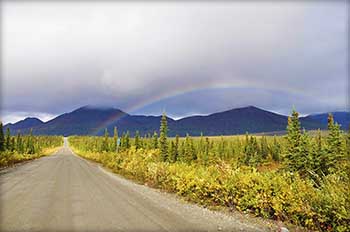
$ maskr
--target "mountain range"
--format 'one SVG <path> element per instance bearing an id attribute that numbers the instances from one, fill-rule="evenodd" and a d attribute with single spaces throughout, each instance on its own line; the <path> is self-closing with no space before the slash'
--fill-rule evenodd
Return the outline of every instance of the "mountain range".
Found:
<path id="1" fill-rule="evenodd" d="M 85 106 L 68 113 L 65 113 L 51 120 L 44 122 L 36 118 L 27 118 L 18 122 L 5 125 L 5 129 L 9 127 L 13 135 L 19 131 L 26 134 L 32 128 L 34 134 L 41 135 L 62 135 L 66 136 L 73 135 L 102 135 L 106 127 L 111 135 L 115 126 L 117 127 L 120 134 L 129 130 L 132 137 L 137 129 L 142 136 L 159 130 L 161 116 L 131 115 L 115 108 L 102 108 Z M 188 134 L 196 136 L 202 133 L 205 135 L 229 135 L 249 133 L 275 133 L 285 131 L 288 117 L 252 106 L 238 108 L 203 116 L 191 116 L 177 120 L 167 117 L 169 132 L 169 136 L 173 136 L 177 134 L 181 136 Z M 328 112 L 323 114 L 311 115 L 300 118 L 302 127 L 308 130 L 319 129 L 326 129 Z M 335 120 L 345 128 L 350 124 L 350 112 L 334 112 Z"/>

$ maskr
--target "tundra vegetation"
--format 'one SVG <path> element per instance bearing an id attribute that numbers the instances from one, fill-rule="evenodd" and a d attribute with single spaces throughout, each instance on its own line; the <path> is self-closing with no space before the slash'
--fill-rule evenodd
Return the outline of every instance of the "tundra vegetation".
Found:
<path id="1" fill-rule="evenodd" d="M 327 231 L 350 231 L 350 132 L 342 132 L 330 113 L 328 120 L 328 131 L 307 132 L 301 128 L 297 113 L 294 109 L 288 120 L 287 134 L 283 136 L 255 136 L 247 134 L 243 136 L 205 137 L 192 137 L 188 135 L 184 138 L 168 138 L 166 116 L 162 117 L 159 133 L 141 135 L 137 131 L 134 138 L 130 138 L 129 133 L 123 133 L 120 138 L 116 127 L 111 137 L 106 129 L 104 137 L 90 136 L 75 136 L 68 138 L 73 149 L 78 155 L 103 164 L 114 172 L 148 185 L 172 192 L 184 197 L 188 200 L 209 207 L 224 207 L 254 214 L 262 217 L 290 223 L 314 230 Z"/>
<path id="2" fill-rule="evenodd" d="M 19 131 L 16 136 L 12 136 L 9 127 L 4 134 L 4 132 L 2 123 L 0 121 L 0 167 L 10 166 L 16 163 L 41 157 L 53 153 L 58 147 L 62 146 L 63 142 L 62 137 L 58 136 L 34 136 L 31 129 L 29 135 L 22 135 Z"/>

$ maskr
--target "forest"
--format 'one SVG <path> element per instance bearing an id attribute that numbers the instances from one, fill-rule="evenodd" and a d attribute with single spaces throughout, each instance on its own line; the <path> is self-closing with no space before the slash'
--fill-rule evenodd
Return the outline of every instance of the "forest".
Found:
<path id="1" fill-rule="evenodd" d="M 32 131 L 32 129 L 28 135 L 22 135 L 19 131 L 16 136 L 12 136 L 9 127 L 4 134 L 4 132 L 2 123 L 0 123 L 0 167 L 5 167 L 13 165 L 17 163 L 38 158 L 47 155 L 54 153 L 58 148 L 62 146 L 63 142 L 63 138 L 60 136 L 34 136 Z"/>
<path id="2" fill-rule="evenodd" d="M 161 119 L 159 132 L 155 132 L 142 137 L 136 130 L 135 135 L 132 139 L 128 131 L 119 136 L 115 127 L 113 135 L 109 135 L 107 129 L 104 136 L 69 136 L 70 145 L 75 153 L 83 157 L 100 163 L 114 172 L 143 184 L 171 192 L 183 197 L 187 200 L 213 209 L 220 208 L 231 210 L 236 210 L 246 213 L 283 222 L 313 230 L 328 231 L 350 231 L 350 130 L 346 132 L 341 130 L 339 125 L 335 123 L 332 114 L 328 118 L 328 131 L 306 131 L 301 127 L 298 114 L 294 109 L 286 124 L 287 135 L 279 136 L 251 135 L 208 137 L 204 135 L 197 137 L 168 137 L 168 128 L 165 113 Z"/>

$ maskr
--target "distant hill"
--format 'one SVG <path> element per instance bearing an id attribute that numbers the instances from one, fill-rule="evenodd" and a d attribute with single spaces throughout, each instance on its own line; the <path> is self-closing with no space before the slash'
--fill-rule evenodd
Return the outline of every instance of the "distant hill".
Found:
<path id="1" fill-rule="evenodd" d="M 12 132 L 17 132 L 18 130 L 23 131 L 25 132 L 31 128 L 35 128 L 43 124 L 44 124 L 44 122 L 37 118 L 31 117 L 27 117 L 29 118 L 26 118 L 13 124 L 11 123 L 10 123 L 6 125 L 5 124 L 5 128 L 9 127 Z"/>
<path id="2" fill-rule="evenodd" d="M 336 122 L 342 126 L 340 127 L 344 130 L 348 130 L 350 123 L 350 112 L 331 112 L 333 115 L 335 123 Z M 328 115 L 328 113 L 322 113 L 320 114 L 313 114 L 305 117 L 305 119 L 308 119 L 316 121 L 321 123 L 325 125 L 327 125 Z"/>
<path id="3" fill-rule="evenodd" d="M 132 115 L 115 108 L 101 108 L 85 106 L 68 113 L 63 114 L 45 123 L 39 120 L 35 124 L 33 119 L 28 119 L 13 124 L 8 124 L 4 127 L 9 127 L 14 134 L 18 129 L 27 134 L 32 126 L 34 134 L 61 135 L 67 136 L 72 135 L 102 135 L 106 127 L 111 135 L 115 126 L 118 128 L 119 133 L 130 131 L 131 135 L 137 130 L 143 135 L 159 130 L 161 116 L 154 116 Z M 239 108 L 212 114 L 205 116 L 194 116 L 188 117 L 178 120 L 168 118 L 169 135 L 174 136 L 178 134 L 183 137 L 187 133 L 191 135 L 200 135 L 201 131 L 205 135 L 224 135 L 243 134 L 247 132 L 253 133 L 285 131 L 287 123 L 287 116 L 282 115 L 271 112 L 252 106 Z M 302 127 L 306 129 L 324 129 L 327 127 L 323 123 L 308 117 L 301 118 Z M 34 123 L 30 125 L 31 120 Z"/>
<path id="4" fill-rule="evenodd" d="M 206 116 L 194 116 L 185 118 L 178 121 L 177 128 L 190 131 L 194 134 L 198 135 L 202 132 L 207 135 L 224 135 L 250 133 L 281 131 L 286 130 L 288 117 L 271 112 L 252 106 L 234 109 L 227 111 L 216 113 Z M 307 129 L 325 128 L 322 124 L 309 119 L 301 119 L 301 126 Z"/>

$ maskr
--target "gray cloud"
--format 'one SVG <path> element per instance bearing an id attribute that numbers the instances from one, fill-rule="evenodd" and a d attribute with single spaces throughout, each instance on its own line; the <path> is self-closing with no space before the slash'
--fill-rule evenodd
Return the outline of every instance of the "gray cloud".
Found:
<path id="1" fill-rule="evenodd" d="M 168 114 L 179 117 L 193 113 L 208 113 L 249 104 L 284 113 L 293 105 L 303 113 L 319 112 L 325 110 L 346 109 L 347 83 L 347 22 L 346 1 L 332 2 L 256 2 L 252 3 L 232 2 L 211 3 L 205 2 L 180 3 L 103 2 L 47 3 L 41 2 L 4 2 L 2 12 L 2 60 L 3 118 L 9 120 L 17 115 L 54 115 L 88 104 L 101 104 L 114 106 L 131 112 L 152 114 L 158 113 L 166 106 Z"/>

